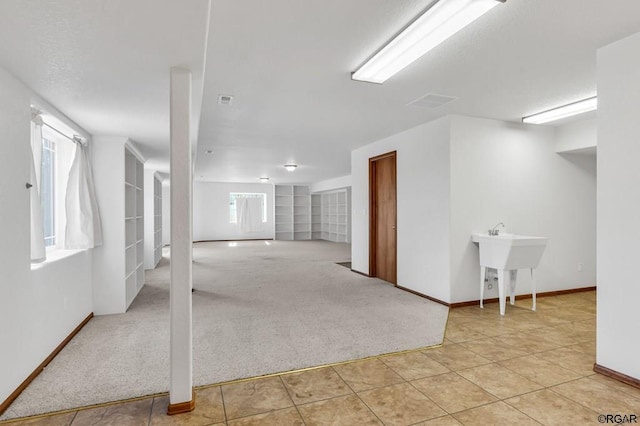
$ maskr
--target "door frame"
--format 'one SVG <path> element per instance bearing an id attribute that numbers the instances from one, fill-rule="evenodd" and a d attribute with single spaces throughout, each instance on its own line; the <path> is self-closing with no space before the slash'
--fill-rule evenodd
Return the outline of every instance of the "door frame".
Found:
<path id="1" fill-rule="evenodd" d="M 376 161 L 389 157 L 393 157 L 394 161 L 394 178 L 395 184 L 396 202 L 394 222 L 396 222 L 395 233 L 394 262 L 396 266 L 396 274 L 393 285 L 397 287 L 397 152 L 396 150 L 373 157 L 369 158 L 369 276 L 376 277 L 377 273 L 377 212 L 376 206 L 377 202 L 376 171 Z"/>

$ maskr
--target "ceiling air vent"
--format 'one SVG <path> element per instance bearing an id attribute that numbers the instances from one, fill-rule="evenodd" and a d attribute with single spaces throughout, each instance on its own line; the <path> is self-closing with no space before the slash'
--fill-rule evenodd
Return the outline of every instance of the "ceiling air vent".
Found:
<path id="1" fill-rule="evenodd" d="M 449 96 L 434 94 L 429 93 L 407 104 L 407 105 L 425 108 L 430 109 L 434 109 L 451 102 L 457 100 L 457 98 Z"/>
<path id="2" fill-rule="evenodd" d="M 233 96 L 227 95 L 219 95 L 218 103 L 221 105 L 229 105 L 231 104 L 233 100 Z"/>

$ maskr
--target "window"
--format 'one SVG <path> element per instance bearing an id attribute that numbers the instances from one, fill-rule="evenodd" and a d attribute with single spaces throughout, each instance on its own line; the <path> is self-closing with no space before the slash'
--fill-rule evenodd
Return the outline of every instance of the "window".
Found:
<path id="1" fill-rule="evenodd" d="M 43 213 L 43 223 L 45 243 L 45 247 L 50 247 L 56 245 L 56 174 L 56 143 L 45 138 L 42 139 L 42 157 L 40 191 L 41 204 Z"/>
<path id="2" fill-rule="evenodd" d="M 49 250 L 61 249 L 64 245 L 64 236 L 66 224 L 66 214 L 65 201 L 68 176 L 74 154 L 75 144 L 68 139 L 58 134 L 46 126 L 42 128 L 42 152 L 40 184 L 39 188 L 42 208 L 43 226 L 45 241 L 45 247 Z"/>
<path id="3" fill-rule="evenodd" d="M 262 222 L 265 223 L 267 222 L 267 210 L 266 193 L 230 193 L 229 201 L 230 203 L 229 205 L 230 223 L 237 223 L 236 198 L 261 198 L 262 214 Z"/>

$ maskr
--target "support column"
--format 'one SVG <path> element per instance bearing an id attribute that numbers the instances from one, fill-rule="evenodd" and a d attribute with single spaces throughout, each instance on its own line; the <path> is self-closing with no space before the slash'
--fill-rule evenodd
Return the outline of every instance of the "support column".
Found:
<path id="1" fill-rule="evenodd" d="M 170 403 L 168 407 L 168 415 L 192 411 L 195 407 L 192 379 L 192 195 L 192 162 L 190 138 L 191 73 L 188 69 L 172 68 L 170 86 L 170 162 L 171 184 L 170 199 L 171 251 L 170 294 Z"/>

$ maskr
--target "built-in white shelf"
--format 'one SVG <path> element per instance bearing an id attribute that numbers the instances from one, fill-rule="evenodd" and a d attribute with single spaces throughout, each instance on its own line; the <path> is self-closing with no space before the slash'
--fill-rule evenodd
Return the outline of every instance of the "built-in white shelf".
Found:
<path id="1" fill-rule="evenodd" d="M 126 309 L 131 304 L 144 284 L 144 270 L 142 266 L 144 262 L 144 172 L 143 163 L 125 145 L 125 180 L 124 184 L 125 194 L 125 287 Z"/>
<path id="2" fill-rule="evenodd" d="M 92 282 L 94 314 L 99 315 L 122 313 L 128 309 L 144 284 L 144 268 L 140 268 L 144 261 L 145 247 L 145 176 L 142 156 L 137 150 L 133 141 L 118 137 L 104 137 L 92 145 L 93 157 L 100 160 L 94 163 L 93 176 L 102 218 L 103 236 L 103 245 L 92 250 Z"/>
<path id="3" fill-rule="evenodd" d="M 322 225 L 322 202 L 320 194 L 311 194 L 311 239 L 316 240 L 322 239 L 321 227 Z"/>
<path id="4" fill-rule="evenodd" d="M 335 242 L 350 242 L 350 214 L 349 216 L 350 205 L 349 192 L 347 188 L 339 190 L 312 195 L 312 201 L 314 198 L 312 209 L 312 230 L 314 239 L 322 239 Z"/>
<path id="5" fill-rule="evenodd" d="M 310 240 L 312 237 L 311 224 L 311 197 L 308 186 L 304 185 L 276 185 L 274 198 L 275 220 L 275 238 L 278 240 Z"/>
<path id="6" fill-rule="evenodd" d="M 145 255 L 144 268 L 148 270 L 156 267 L 162 257 L 162 183 L 159 176 L 155 170 L 145 169 Z"/>

